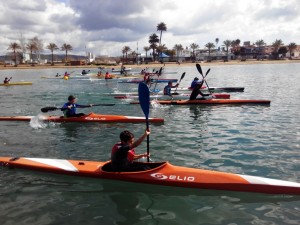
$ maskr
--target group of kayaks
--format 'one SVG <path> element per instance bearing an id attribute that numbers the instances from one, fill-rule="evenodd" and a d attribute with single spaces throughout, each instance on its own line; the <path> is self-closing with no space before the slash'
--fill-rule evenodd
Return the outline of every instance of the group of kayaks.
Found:
<path id="1" fill-rule="evenodd" d="M 0 157 L 0 166 L 12 168 L 18 168 L 75 176 L 91 177 L 101 179 L 107 179 L 150 184 L 199 189 L 199 191 L 204 189 L 264 193 L 271 194 L 277 194 L 300 195 L 300 183 L 274 179 L 230 173 L 220 172 L 195 168 L 190 168 L 172 165 L 168 162 L 136 162 L 134 163 L 147 165 L 148 170 L 128 172 L 115 172 L 111 169 L 111 161 L 103 162 L 80 160 L 51 159 L 47 158 L 38 158 Z M 71 118 L 67 118 L 56 116 L 44 116 L 41 120 L 59 122 L 141 122 L 162 123 L 164 120 L 160 118 L 148 118 L 143 108 L 145 102 L 144 98 L 143 103 L 135 101 L 132 104 L 141 104 L 145 117 L 139 117 L 115 115 L 103 115 L 91 113 L 83 117 Z M 186 99 L 172 100 L 157 100 L 161 104 L 183 105 L 198 104 L 270 104 L 269 100 L 248 100 L 230 99 L 230 94 L 220 94 L 219 98 L 216 92 L 214 98 L 207 100 L 190 100 Z M 5 117 L 1 116 L 0 120 L 30 121 L 33 116 L 21 116 Z M 146 104 L 149 104 L 150 96 L 148 88 L 149 98 L 146 99 Z M 141 94 L 136 95 L 141 101 Z M 146 86 L 143 82 L 139 86 Z M 120 95 L 115 97 L 120 98 Z"/>

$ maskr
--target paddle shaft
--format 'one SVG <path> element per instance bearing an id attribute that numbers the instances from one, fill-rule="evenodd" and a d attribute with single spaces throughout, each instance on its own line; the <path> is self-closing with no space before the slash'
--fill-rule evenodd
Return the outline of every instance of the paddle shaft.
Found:
<path id="1" fill-rule="evenodd" d="M 174 92 L 175 93 L 177 93 L 177 89 L 181 81 L 184 77 L 185 76 L 185 72 L 184 72 L 181 77 L 177 87 L 176 88 Z"/>
<path id="2" fill-rule="evenodd" d="M 67 110 L 67 108 L 50 107 L 49 107 L 45 107 L 40 110 L 43 112 L 45 112 L 59 110 L 63 110 L 63 109 Z M 92 106 L 112 106 L 116 104 L 114 104 L 92 104 Z M 81 108 L 92 107 L 90 106 L 81 106 Z"/>
<path id="3" fill-rule="evenodd" d="M 138 94 L 139 92 L 139 99 L 140 105 L 145 115 L 146 124 L 146 128 L 148 132 L 149 130 L 149 120 L 150 102 L 150 94 L 148 86 L 144 83 L 139 83 Z M 149 155 L 150 152 L 149 147 L 150 138 L 149 140 L 149 135 L 147 135 L 147 162 L 151 161 L 150 160 Z"/>

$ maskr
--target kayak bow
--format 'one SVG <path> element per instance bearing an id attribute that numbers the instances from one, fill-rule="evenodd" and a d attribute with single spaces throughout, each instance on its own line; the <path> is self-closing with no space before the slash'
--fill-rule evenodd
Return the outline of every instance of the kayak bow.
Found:
<path id="1" fill-rule="evenodd" d="M 175 166 L 167 162 L 149 163 L 145 163 L 150 169 L 145 171 L 125 172 L 111 172 L 110 161 L 106 162 L 102 162 L 78 160 L 69 160 L 38 158 L 22 158 L 0 157 L 0 165 L 9 167 L 10 168 L 18 168 L 41 171 L 74 176 L 92 177 L 102 179 L 108 179 L 133 182 L 178 187 L 202 189 L 222 190 L 244 192 L 251 192 L 273 194 L 281 194 L 300 195 L 300 183 L 260 177 L 222 172 L 200 169 Z"/>

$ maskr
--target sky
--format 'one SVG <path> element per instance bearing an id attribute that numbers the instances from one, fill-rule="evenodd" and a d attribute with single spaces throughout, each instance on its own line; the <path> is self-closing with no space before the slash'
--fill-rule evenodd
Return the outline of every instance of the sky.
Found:
<path id="1" fill-rule="evenodd" d="M 123 46 L 129 46 L 132 51 L 144 53 L 143 47 L 149 46 L 148 40 L 151 34 L 156 33 L 159 37 L 160 33 L 157 29 L 157 25 L 163 21 L 168 29 L 162 33 L 162 43 L 171 50 L 175 44 L 180 44 L 185 48 L 194 43 L 198 44 L 200 48 L 205 48 L 206 43 L 211 42 L 217 45 L 215 39 L 219 39 L 218 46 L 222 45 L 223 41 L 240 39 L 242 44 L 245 40 L 254 43 L 258 40 L 264 40 L 266 44 L 271 45 L 276 39 L 280 39 L 287 45 L 292 42 L 300 45 L 300 0 L 151 0 L 24 0 L 0 0 L 0 55 L 7 54 L 10 43 L 19 42 L 23 38 L 25 42 L 34 37 L 38 37 L 44 44 L 44 54 L 52 53 L 45 47 L 50 43 L 55 43 L 59 48 L 65 43 L 70 44 L 74 49 L 69 54 L 85 55 L 87 51 L 97 55 L 121 56 Z M 60 50 L 56 52 L 64 54 Z"/>

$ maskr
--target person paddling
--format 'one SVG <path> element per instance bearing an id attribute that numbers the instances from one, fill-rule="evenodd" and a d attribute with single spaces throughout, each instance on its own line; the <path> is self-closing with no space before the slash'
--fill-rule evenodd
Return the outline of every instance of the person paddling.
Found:
<path id="1" fill-rule="evenodd" d="M 134 141 L 134 136 L 130 131 L 126 130 L 120 133 L 120 142 L 116 143 L 113 147 L 111 153 L 111 164 L 113 171 L 117 172 L 126 171 L 138 171 L 150 169 L 148 167 L 142 164 L 136 163 L 134 163 L 134 160 L 149 156 L 147 153 L 143 154 L 135 154 L 135 152 L 134 148 L 139 146 L 143 141 L 150 133 L 150 129 L 149 131 L 145 130 L 144 134 L 136 141 Z"/>
<path id="2" fill-rule="evenodd" d="M 64 104 L 62 108 L 61 107 L 61 111 L 63 111 L 64 115 L 64 117 L 68 118 L 69 117 L 78 117 L 85 116 L 85 114 L 83 113 L 76 113 L 76 108 L 80 108 L 91 107 L 94 105 L 92 104 L 86 105 L 82 105 L 76 104 L 77 98 L 76 98 L 72 95 L 71 94 L 68 98 L 68 102 Z"/>
<path id="3" fill-rule="evenodd" d="M 199 78 L 197 77 L 195 77 L 191 84 L 192 85 L 188 88 L 190 89 L 194 89 L 199 82 Z"/>
<path id="4" fill-rule="evenodd" d="M 173 86 L 171 81 L 169 81 L 167 86 L 164 87 L 164 95 L 168 95 L 172 97 L 171 90 L 171 88 L 175 88 L 179 86 L 178 82 L 177 84 Z"/>
<path id="5" fill-rule="evenodd" d="M 196 84 L 196 85 L 192 92 L 190 96 L 190 99 L 188 100 L 196 100 L 197 96 L 199 95 L 202 97 L 197 99 L 198 100 L 203 100 L 210 99 L 213 97 L 209 94 L 205 94 L 200 90 L 202 86 L 205 81 L 204 78 L 200 83 Z"/>
<path id="6" fill-rule="evenodd" d="M 3 82 L 5 84 L 9 84 L 9 83 L 12 78 L 12 77 L 9 78 L 7 77 L 6 76 Z"/>

